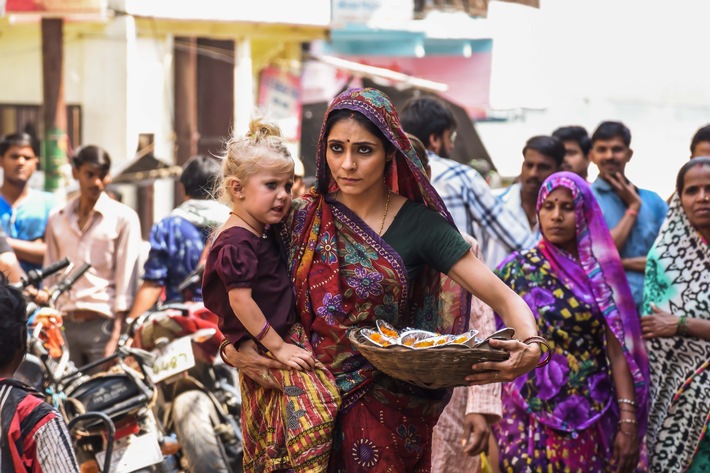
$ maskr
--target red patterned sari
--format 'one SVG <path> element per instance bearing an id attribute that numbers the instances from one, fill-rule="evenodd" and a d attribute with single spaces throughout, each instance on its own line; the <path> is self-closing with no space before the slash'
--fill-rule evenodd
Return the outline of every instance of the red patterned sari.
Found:
<path id="1" fill-rule="evenodd" d="M 470 301 L 467 293 L 432 269 L 425 269 L 411 286 L 408 282 L 405 263 L 392 247 L 346 207 L 328 196 L 337 188 L 330 176 L 325 157 L 325 120 L 317 155 L 317 190 L 306 196 L 293 213 L 283 238 L 290 239 L 289 254 L 298 310 L 316 356 L 334 375 L 343 403 L 338 418 L 329 471 L 367 471 L 371 472 L 400 471 L 429 471 L 432 430 L 450 395 L 449 390 L 424 390 L 379 373 L 353 346 L 348 339 L 348 331 L 362 327 L 374 327 L 376 319 L 383 319 L 399 327 L 409 326 L 449 333 L 461 333 L 468 325 Z M 442 201 L 430 185 L 419 160 L 402 130 L 397 114 L 388 98 L 376 89 L 356 89 L 345 92 L 336 98 L 326 114 L 325 119 L 335 110 L 342 109 L 357 111 L 374 123 L 397 150 L 396 157 L 386 169 L 385 181 L 392 191 L 436 210 L 451 221 Z"/>

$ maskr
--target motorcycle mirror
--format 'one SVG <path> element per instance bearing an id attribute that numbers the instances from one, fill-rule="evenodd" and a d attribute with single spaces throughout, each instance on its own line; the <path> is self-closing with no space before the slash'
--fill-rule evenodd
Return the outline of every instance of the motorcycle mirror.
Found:
<path id="1" fill-rule="evenodd" d="M 206 329 L 201 329 L 195 332 L 191 337 L 192 341 L 199 343 L 203 343 L 211 338 L 215 335 L 217 331 L 212 328 L 204 328 Z"/>
<path id="2" fill-rule="evenodd" d="M 157 357 L 152 353 L 145 350 L 140 349 L 136 348 L 131 348 L 130 353 L 133 357 L 137 358 L 143 365 L 148 366 L 153 366 Z"/>
<path id="3" fill-rule="evenodd" d="M 38 309 L 38 305 L 36 303 L 32 302 L 28 302 L 26 308 L 26 313 L 28 317 L 28 318 Z"/>

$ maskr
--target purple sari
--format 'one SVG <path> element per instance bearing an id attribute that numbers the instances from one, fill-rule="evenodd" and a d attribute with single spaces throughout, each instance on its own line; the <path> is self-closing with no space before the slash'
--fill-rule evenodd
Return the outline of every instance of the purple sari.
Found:
<path id="1" fill-rule="evenodd" d="M 528 303 L 536 318 L 540 334 L 548 339 L 552 348 L 551 364 L 506 384 L 503 390 L 503 419 L 495 430 L 501 450 L 501 465 L 505 471 L 545 471 L 566 468 L 572 471 L 611 471 L 610 456 L 619 417 L 611 370 L 606 354 L 606 329 L 607 325 L 622 347 L 634 383 L 639 439 L 645 434 L 648 406 L 648 361 L 641 335 L 639 320 L 618 252 L 595 199 L 587 183 L 573 173 L 555 173 L 542 184 L 537 203 L 538 211 L 550 192 L 559 187 L 570 189 L 575 206 L 577 249 L 580 261 L 544 238 L 534 249 L 521 253 L 514 253 L 499 266 L 498 275 Z"/>

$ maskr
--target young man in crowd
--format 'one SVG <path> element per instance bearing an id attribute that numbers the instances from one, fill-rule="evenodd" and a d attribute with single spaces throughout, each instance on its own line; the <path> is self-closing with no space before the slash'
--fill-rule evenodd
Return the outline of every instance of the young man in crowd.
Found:
<path id="1" fill-rule="evenodd" d="M 13 133 L 3 137 L 0 143 L 0 165 L 3 171 L 3 179 L 0 188 L 0 222 L 8 237 L 8 242 L 15 253 L 24 270 L 37 269 L 41 266 L 46 247 L 44 240 L 46 226 L 50 211 L 57 203 L 52 193 L 31 189 L 28 183 L 37 167 L 38 159 L 34 152 L 30 135 L 23 133 Z"/>
<path id="2" fill-rule="evenodd" d="M 508 252 L 530 248 L 536 243 L 536 238 L 530 235 L 529 229 L 512 214 L 503 205 L 493 194 L 485 179 L 474 169 L 449 158 L 454 148 L 455 132 L 457 124 L 453 114 L 445 103 L 434 97 L 425 96 L 411 99 L 401 108 L 400 119 L 404 130 L 416 136 L 426 147 L 431 171 L 431 181 L 446 205 L 460 231 L 473 236 L 478 240 L 485 255 L 490 242 L 495 239 L 503 244 Z"/>
<path id="3" fill-rule="evenodd" d="M 560 140 L 551 136 L 534 136 L 527 141 L 522 151 L 523 159 L 520 176 L 518 181 L 498 194 L 498 198 L 509 212 L 516 217 L 518 221 L 525 222 L 528 235 L 531 239 L 539 240 L 540 234 L 536 210 L 538 194 L 541 186 L 545 179 L 554 173 L 561 170 L 566 155 L 564 146 Z M 487 251 L 484 256 L 487 265 L 494 270 L 510 253 L 506 246 L 494 239 L 488 246 Z"/>
<path id="4" fill-rule="evenodd" d="M 710 156 L 710 124 L 705 126 L 698 129 L 692 139 L 690 148 L 691 152 L 691 158 L 705 156 Z"/>
<path id="5" fill-rule="evenodd" d="M 630 147 L 631 134 L 628 128 L 620 122 L 607 121 L 601 123 L 593 134 L 590 158 L 599 170 L 599 176 L 592 185 L 592 190 L 602 210 L 605 219 L 620 255 L 637 308 L 640 309 L 643 297 L 643 287 L 646 257 L 658 234 L 668 209 L 666 202 L 655 192 L 637 187 L 625 176 L 625 169 L 634 153 Z"/>
<path id="6" fill-rule="evenodd" d="M 589 153 L 591 146 L 591 141 L 585 128 L 578 126 L 566 126 L 556 129 L 551 135 L 563 142 L 565 150 L 565 159 L 561 169 L 573 172 L 586 180 L 588 179 Z"/>
<path id="7" fill-rule="evenodd" d="M 184 165 L 180 179 L 187 199 L 168 216 L 153 224 L 150 236 L 150 252 L 144 265 L 143 282 L 137 293 L 129 318 L 136 318 L 154 306 L 165 290 L 165 302 L 182 301 L 182 295 L 178 288 L 179 284 L 192 272 L 197 268 L 208 237 L 212 231 L 226 220 L 229 214 L 229 209 L 212 198 L 216 181 L 220 174 L 220 164 L 217 159 L 208 156 L 198 155 L 189 159 Z M 201 300 L 201 288 L 197 287 L 193 299 Z"/>
<path id="8" fill-rule="evenodd" d="M 56 409 L 44 401 L 43 395 L 31 387 L 12 378 L 27 350 L 26 304 L 22 293 L 16 289 L 8 286 L 6 278 L 0 274 L 0 348 L 0 419 L 0 472 L 62 473 L 75 473 L 79 471 L 71 441 L 64 421 Z"/>
<path id="9" fill-rule="evenodd" d="M 105 192 L 111 161 L 107 152 L 99 147 L 91 145 L 77 149 L 72 159 L 72 172 L 79 185 L 79 195 L 68 202 L 66 206 L 53 212 L 48 222 L 46 235 L 47 249 L 44 261 L 45 266 L 66 257 L 77 267 L 87 262 L 93 267 L 78 280 L 69 293 L 63 295 L 58 302 L 65 313 L 64 326 L 70 350 L 71 360 L 79 366 L 111 354 L 115 351 L 125 317 L 133 302 L 137 272 L 138 256 L 141 239 L 139 219 L 135 211 L 129 207 L 110 198 Z M 50 283 L 55 279 L 47 278 Z"/>

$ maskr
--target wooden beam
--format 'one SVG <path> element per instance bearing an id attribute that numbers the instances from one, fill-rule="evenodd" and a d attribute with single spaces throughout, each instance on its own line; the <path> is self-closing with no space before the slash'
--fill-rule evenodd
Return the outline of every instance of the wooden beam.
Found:
<path id="1" fill-rule="evenodd" d="M 218 39 L 236 39 L 247 37 L 254 39 L 263 38 L 277 39 L 284 41 L 307 42 L 318 39 L 328 39 L 329 33 L 327 28 L 311 26 L 275 24 L 202 21 L 192 21 L 170 20 L 136 17 L 136 27 L 139 34 L 147 36 L 154 35 L 167 35 L 197 37 L 206 37 Z"/>
<path id="2" fill-rule="evenodd" d="M 175 85 L 174 96 L 175 105 L 174 110 L 174 118 L 176 138 L 176 164 L 181 166 L 192 156 L 197 154 L 199 141 L 197 95 L 197 38 L 179 38 L 181 44 L 186 44 L 192 47 L 182 48 L 174 48 L 174 81 Z M 175 205 L 182 203 L 184 196 L 183 186 L 176 182 L 175 191 Z"/>
<path id="3" fill-rule="evenodd" d="M 43 154 L 43 170 L 45 174 L 45 190 L 52 191 L 60 189 L 63 185 L 60 167 L 66 162 L 67 140 L 66 134 L 67 124 L 66 108 L 64 98 L 63 49 L 63 20 L 55 18 L 42 18 L 41 22 L 42 52 L 43 106 L 44 139 Z"/>

